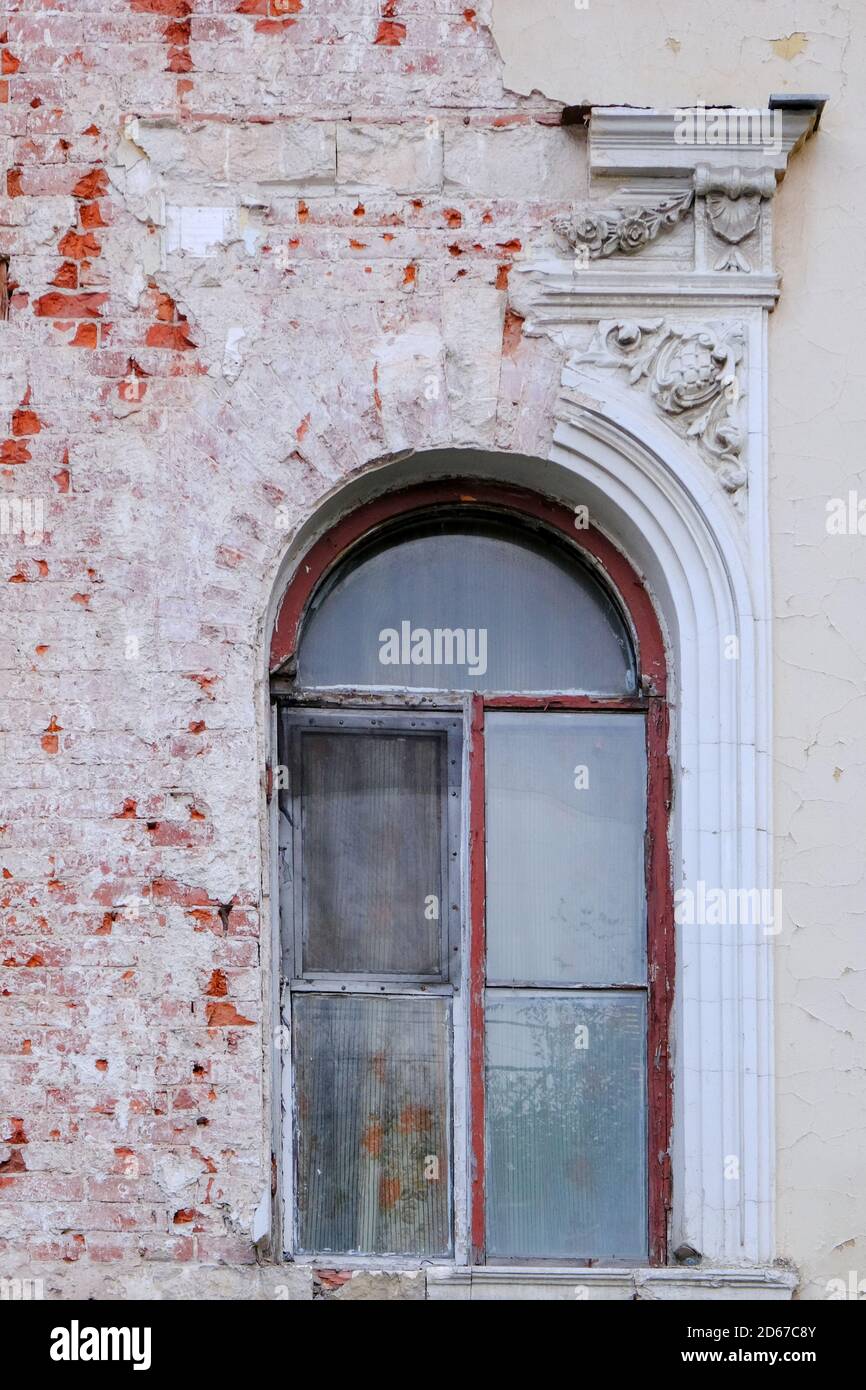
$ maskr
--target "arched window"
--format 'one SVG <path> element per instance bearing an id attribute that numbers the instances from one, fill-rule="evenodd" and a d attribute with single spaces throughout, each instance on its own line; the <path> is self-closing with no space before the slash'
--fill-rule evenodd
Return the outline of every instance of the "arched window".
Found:
<path id="1" fill-rule="evenodd" d="M 309 551 L 287 593 L 274 634 L 274 693 L 279 711 L 279 799 L 283 1001 L 292 1040 L 292 1137 L 286 1161 L 293 1254 L 487 1261 L 662 1261 L 669 1199 L 669 1091 L 667 1029 L 671 986 L 663 647 L 655 616 L 635 573 L 613 546 L 566 509 L 512 489 L 442 484 L 389 497 L 353 515 Z"/>

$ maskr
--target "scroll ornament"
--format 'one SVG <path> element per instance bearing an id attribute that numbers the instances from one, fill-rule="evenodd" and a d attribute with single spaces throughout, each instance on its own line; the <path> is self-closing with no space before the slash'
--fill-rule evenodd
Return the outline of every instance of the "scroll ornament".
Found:
<path id="1" fill-rule="evenodd" d="M 723 486 L 733 494 L 746 482 L 747 475 L 740 456 L 745 439 L 736 414 L 741 393 L 738 371 L 744 355 L 745 341 L 742 329 L 738 324 L 719 332 L 707 325 L 685 326 L 666 325 L 662 318 L 647 321 L 601 320 L 589 349 L 571 356 L 570 365 L 586 363 L 606 368 L 625 368 L 630 385 L 648 384 L 648 393 L 659 413 L 685 426 L 685 437 L 697 440 L 712 458 Z"/>

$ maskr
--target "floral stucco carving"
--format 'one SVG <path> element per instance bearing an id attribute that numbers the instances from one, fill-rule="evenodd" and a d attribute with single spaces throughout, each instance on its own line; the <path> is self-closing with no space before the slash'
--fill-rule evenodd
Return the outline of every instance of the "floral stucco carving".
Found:
<path id="1" fill-rule="evenodd" d="M 570 215 L 553 219 L 554 230 L 566 239 L 575 252 L 589 260 L 604 258 L 617 254 L 634 255 L 665 231 L 673 230 L 693 209 L 696 197 L 703 198 L 712 232 L 729 247 L 716 262 L 714 269 L 750 272 L 752 266 L 737 246 L 758 228 L 762 202 L 771 198 L 776 190 L 776 176 L 770 167 L 744 171 L 736 166 L 720 169 L 700 165 L 694 170 L 692 187 L 663 201 L 627 208 L 575 209 Z"/>
<path id="2" fill-rule="evenodd" d="M 605 209 L 597 211 L 575 211 L 571 216 L 554 218 L 554 229 L 567 240 L 576 251 L 583 251 L 588 259 L 597 259 L 617 253 L 630 255 L 640 251 L 662 231 L 672 229 L 687 215 L 694 201 L 694 190 L 690 188 L 682 193 L 659 203 L 627 209 Z"/>
<path id="3" fill-rule="evenodd" d="M 740 458 L 745 437 L 737 417 L 742 392 L 739 373 L 745 350 L 745 335 L 739 323 L 717 328 L 710 325 L 672 325 L 658 318 L 642 322 L 622 319 L 600 321 L 588 350 L 571 354 L 568 365 L 590 364 L 604 368 L 623 369 L 631 386 L 645 385 L 654 407 L 688 438 L 695 439 L 712 459 L 723 487 L 733 494 L 746 483 L 747 474 Z"/>

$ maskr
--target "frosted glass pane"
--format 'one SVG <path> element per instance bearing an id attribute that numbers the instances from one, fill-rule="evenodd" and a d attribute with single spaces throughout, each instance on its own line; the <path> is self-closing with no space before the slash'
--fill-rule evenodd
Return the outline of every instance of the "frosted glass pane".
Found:
<path id="1" fill-rule="evenodd" d="M 493 712 L 486 716 L 488 981 L 588 984 L 643 983 L 646 978 L 644 834 L 646 815 L 646 764 L 644 718 L 641 714 Z"/>
<path id="2" fill-rule="evenodd" d="M 595 578 L 558 543 L 481 520 L 475 523 L 444 522 L 370 548 L 342 570 L 313 605 L 299 647 L 299 679 L 304 686 L 330 685 L 446 689 L 573 691 L 624 693 L 634 689 L 634 667 L 630 642 L 620 616 Z"/>
<path id="3" fill-rule="evenodd" d="M 434 896 L 442 904 L 445 735 L 304 731 L 301 735 L 301 779 L 303 810 L 304 971 L 440 973 L 440 918 L 424 905 Z"/>
<path id="4" fill-rule="evenodd" d="M 448 1002 L 443 999 L 309 994 L 293 998 L 296 1069 L 299 1247 L 307 1252 L 446 1254 L 450 1244 L 449 1199 L 450 1194 Z"/>
<path id="5" fill-rule="evenodd" d="M 487 995 L 487 1248 L 489 1257 L 637 1259 L 646 1258 L 646 1008 L 643 994 L 585 993 L 578 995 L 496 992 Z"/>

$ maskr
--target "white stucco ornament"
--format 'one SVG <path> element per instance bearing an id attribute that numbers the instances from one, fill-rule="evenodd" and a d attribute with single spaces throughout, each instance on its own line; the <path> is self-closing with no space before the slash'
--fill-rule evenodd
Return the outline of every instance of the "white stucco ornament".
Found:
<path id="1" fill-rule="evenodd" d="M 718 470 L 724 489 L 734 492 L 746 482 L 746 473 L 739 458 L 745 437 L 737 416 L 742 390 L 738 374 L 745 350 L 745 334 L 739 322 L 720 327 L 675 325 L 656 319 L 647 321 L 601 320 L 588 350 L 569 355 L 570 367 L 586 363 L 625 371 L 630 385 L 645 384 L 656 408 L 688 438 L 697 440 Z"/>
<path id="2" fill-rule="evenodd" d="M 821 100 L 785 97 L 774 103 L 773 147 L 678 141 L 677 112 L 624 108 L 593 108 L 589 125 L 590 203 L 557 220 L 546 240 L 509 280 L 513 307 L 525 316 L 524 335 L 547 337 L 560 351 L 560 383 L 550 461 L 579 479 L 569 497 L 587 504 L 597 524 L 622 540 L 653 592 L 670 636 L 677 681 L 674 755 L 680 772 L 675 803 L 676 889 L 694 893 L 707 883 L 732 891 L 772 890 L 772 604 L 769 569 L 767 320 L 781 290 L 772 247 L 772 204 L 791 152 L 817 128 Z M 674 1055 L 702 1060 L 675 1073 L 673 1240 L 701 1252 L 703 1267 L 742 1272 L 722 1296 L 787 1297 L 791 1291 L 776 1280 L 772 942 L 777 923 L 716 926 L 698 920 L 678 923 Z M 696 1294 L 691 1270 L 679 1270 L 692 1298 Z"/>
<path id="3" fill-rule="evenodd" d="M 792 152 L 816 129 L 823 103 L 821 98 L 781 97 L 762 113 L 728 112 L 728 124 L 688 118 L 693 113 L 621 107 L 593 108 L 588 126 L 590 201 L 554 218 L 544 251 L 520 264 L 511 280 L 512 305 L 525 317 L 524 334 L 551 336 L 562 350 L 571 391 L 577 376 L 596 383 L 604 373 L 616 380 L 618 392 L 640 391 L 644 404 L 699 453 L 740 517 L 746 519 L 749 490 L 766 465 L 765 417 L 767 398 L 766 317 L 778 298 L 781 282 L 772 257 L 772 201 Z"/>

